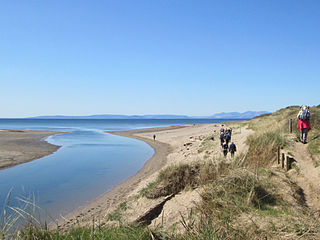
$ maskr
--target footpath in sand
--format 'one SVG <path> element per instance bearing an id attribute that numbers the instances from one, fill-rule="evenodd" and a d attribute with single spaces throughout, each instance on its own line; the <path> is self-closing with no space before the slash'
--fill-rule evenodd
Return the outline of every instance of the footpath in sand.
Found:
<path id="1" fill-rule="evenodd" d="M 13 166 L 31 161 L 48 155 L 58 150 L 61 146 L 52 145 L 45 141 L 46 138 L 52 135 L 57 134 L 61 134 L 61 132 L 42 131 L 22 130 L 0 130 L 0 169 L 8 168 Z"/>
<path id="2" fill-rule="evenodd" d="M 248 151 L 245 142 L 247 136 L 253 132 L 236 123 L 225 126 L 220 124 L 191 125 L 137 130 L 122 132 L 111 132 L 117 135 L 136 138 L 144 141 L 151 145 L 155 151 L 154 155 L 143 167 L 139 172 L 107 193 L 85 206 L 70 214 L 57 222 L 58 226 L 65 229 L 74 226 L 92 225 L 92 221 L 102 226 L 109 223 L 108 216 L 116 210 L 120 203 L 126 202 L 125 222 L 133 222 L 147 212 L 152 208 L 162 202 L 165 198 L 155 199 L 148 199 L 144 197 L 137 198 L 140 191 L 157 178 L 160 170 L 171 165 L 182 163 L 190 163 L 207 159 L 212 159 L 212 161 L 223 156 L 218 135 L 219 131 L 222 127 L 233 127 L 232 141 L 237 145 L 237 154 Z M 161 223 L 165 226 L 169 226 L 181 220 L 181 215 L 187 215 L 196 202 L 200 201 L 199 191 L 197 189 L 190 191 L 183 191 L 173 197 L 164 204 L 160 215 L 152 220 L 152 225 Z M 203 149 L 206 141 L 211 141 L 210 148 Z M 207 138 L 214 135 L 214 140 Z M 156 135 L 156 141 L 153 140 L 153 135 Z M 52 225 L 54 229 L 57 225 Z"/>
<path id="3" fill-rule="evenodd" d="M 315 211 L 320 211 L 320 168 L 317 166 L 316 161 L 317 156 L 312 157 L 308 150 L 308 144 L 303 144 L 299 142 L 295 142 L 291 147 L 290 150 L 294 156 L 296 168 L 288 172 L 291 176 L 303 190 L 304 196 L 305 194 L 306 203 L 308 207 Z M 297 171 L 292 171 L 295 169 Z"/>

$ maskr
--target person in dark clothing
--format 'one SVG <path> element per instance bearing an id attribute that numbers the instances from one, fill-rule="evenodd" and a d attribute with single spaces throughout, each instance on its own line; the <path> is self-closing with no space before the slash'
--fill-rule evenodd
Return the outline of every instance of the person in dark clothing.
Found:
<path id="1" fill-rule="evenodd" d="M 224 133 L 222 133 L 224 132 L 220 133 L 220 138 L 221 146 L 223 146 L 224 140 Z"/>
<path id="2" fill-rule="evenodd" d="M 156 138 L 156 135 L 153 135 L 153 140 L 157 139 Z"/>
<path id="3" fill-rule="evenodd" d="M 226 135 L 227 133 L 230 137 L 229 141 L 231 141 L 232 129 L 233 128 L 228 128 L 226 132 Z"/>
<path id="4" fill-rule="evenodd" d="M 223 153 L 226 158 L 228 151 L 228 146 L 225 142 L 225 144 L 223 144 Z"/>
<path id="5" fill-rule="evenodd" d="M 228 146 L 230 139 L 231 141 L 231 137 L 230 133 L 227 132 L 225 135 L 225 139 L 227 146 Z"/>
<path id="6" fill-rule="evenodd" d="M 234 153 L 236 152 L 236 144 L 235 146 L 234 142 L 232 142 L 229 147 L 229 152 L 231 153 L 231 157 L 234 157 Z"/>

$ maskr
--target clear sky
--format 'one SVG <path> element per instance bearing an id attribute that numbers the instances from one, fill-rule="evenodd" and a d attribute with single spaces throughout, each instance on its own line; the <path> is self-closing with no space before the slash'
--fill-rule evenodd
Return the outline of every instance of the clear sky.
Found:
<path id="1" fill-rule="evenodd" d="M 167 114 L 208 115 L 219 112 L 261 110 L 273 111 L 289 105 L 320 105 L 320 1 L 316 0 L 230 0 L 224 1 L 206 0 L 104 0 L 96 1 L 68 0 L 38 1 L 26 0 L 0 1 L 0 117 L 20 117 L 63 114 L 69 115 L 114 114 Z"/>

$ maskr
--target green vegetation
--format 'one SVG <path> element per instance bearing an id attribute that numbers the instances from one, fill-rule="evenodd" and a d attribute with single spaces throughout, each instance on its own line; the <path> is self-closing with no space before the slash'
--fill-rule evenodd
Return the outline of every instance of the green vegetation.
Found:
<path id="1" fill-rule="evenodd" d="M 122 216 L 123 212 L 127 209 L 127 203 L 125 202 L 120 203 L 119 205 L 112 213 L 108 214 L 107 219 L 110 221 L 116 221 L 121 222 L 122 220 Z"/>
<path id="2" fill-rule="evenodd" d="M 28 227 L 23 231 L 19 232 L 15 238 L 17 240 L 79 240 L 95 240 L 106 240 L 104 239 L 113 240 L 147 240 L 152 239 L 153 234 L 154 233 L 147 228 L 136 226 L 121 226 L 115 227 L 103 228 L 98 226 L 95 228 L 77 228 L 71 229 L 66 232 L 54 231 L 50 231 L 33 227 Z"/>

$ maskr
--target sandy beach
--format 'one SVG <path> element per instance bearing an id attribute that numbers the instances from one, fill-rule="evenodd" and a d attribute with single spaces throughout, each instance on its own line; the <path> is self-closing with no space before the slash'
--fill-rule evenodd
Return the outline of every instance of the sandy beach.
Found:
<path id="1" fill-rule="evenodd" d="M 125 202 L 128 206 L 125 214 L 127 222 L 133 222 L 151 208 L 163 200 L 163 198 L 152 200 L 144 198 L 136 199 L 139 192 L 151 182 L 155 180 L 158 175 L 160 170 L 173 164 L 190 163 L 198 161 L 202 161 L 207 158 L 220 158 L 222 155 L 218 133 L 221 127 L 226 127 L 225 125 L 217 124 L 203 124 L 199 125 L 191 125 L 177 126 L 136 130 L 120 132 L 109 132 L 112 134 L 139 139 L 146 142 L 154 149 L 155 153 L 152 158 L 148 160 L 140 171 L 102 196 L 64 217 L 58 221 L 56 225 L 52 224 L 53 228 L 59 227 L 64 228 L 68 228 L 76 224 L 82 226 L 92 224 L 93 218 L 96 224 L 104 225 L 110 223 L 107 219 L 109 214 L 116 209 L 120 203 Z M 195 190 L 193 191 L 186 191 L 177 195 L 165 204 L 162 216 L 153 220 L 153 224 L 157 224 L 160 220 L 164 224 L 170 225 L 175 222 L 179 221 L 181 214 L 187 213 L 192 207 L 194 203 L 200 200 L 199 191 Z M 246 137 L 253 132 L 235 123 L 227 125 L 233 128 L 233 135 L 232 139 L 237 145 L 238 153 L 248 150 L 244 142 Z M 209 138 L 213 147 L 202 151 L 204 144 L 208 137 L 214 135 L 214 139 Z M 156 135 L 156 140 L 153 140 L 153 135 Z"/>
<path id="2" fill-rule="evenodd" d="M 58 150 L 61 146 L 52 145 L 45 141 L 46 138 L 52 135 L 57 134 L 61 134 L 61 132 L 42 131 L 24 130 L 0 130 L 0 169 L 2 169 L 10 167 L 44 157 L 45 156 L 49 155 Z"/>

